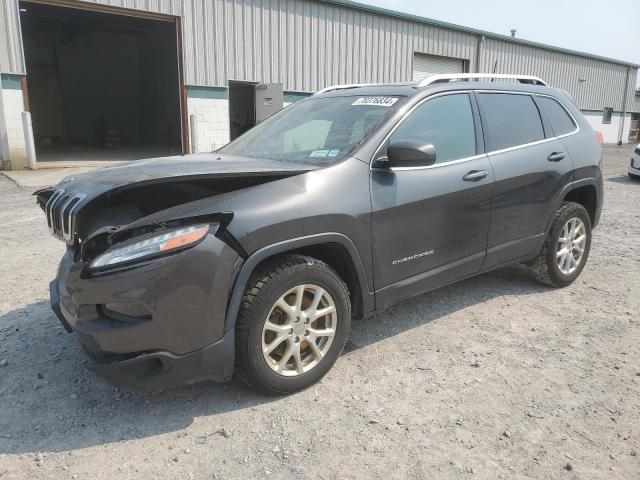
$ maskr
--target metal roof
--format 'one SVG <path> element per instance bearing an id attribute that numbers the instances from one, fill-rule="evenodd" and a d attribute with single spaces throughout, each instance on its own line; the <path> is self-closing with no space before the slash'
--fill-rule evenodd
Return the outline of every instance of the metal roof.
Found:
<path id="1" fill-rule="evenodd" d="M 397 18 L 459 31 L 501 40 L 538 48 L 599 60 L 615 63 L 638 68 L 640 64 L 620 60 L 559 47 L 492 32 L 459 25 L 403 12 L 396 11 L 349 0 L 317 0 L 325 3 L 352 8 Z"/>

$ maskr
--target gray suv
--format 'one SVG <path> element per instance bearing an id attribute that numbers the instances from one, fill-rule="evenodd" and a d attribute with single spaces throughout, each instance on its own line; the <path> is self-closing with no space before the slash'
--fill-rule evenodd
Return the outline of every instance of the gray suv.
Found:
<path id="1" fill-rule="evenodd" d="M 133 162 L 67 178 L 54 187 L 35 192 L 52 234 L 68 244 L 56 278 L 50 285 L 51 306 L 68 332 L 74 332 L 93 361 L 90 368 L 117 383 L 145 389 L 158 389 L 206 380 L 225 381 L 235 374 L 261 392 L 286 395 L 318 381 L 339 357 L 349 333 L 351 319 L 371 315 L 407 297 L 510 264 L 526 263 L 537 280 L 557 288 L 569 285 L 582 271 L 589 253 L 592 229 L 598 222 L 602 205 L 601 148 L 594 132 L 564 92 L 548 87 L 537 77 L 469 74 L 433 76 L 417 84 L 333 86 L 281 111 L 217 152 Z"/>

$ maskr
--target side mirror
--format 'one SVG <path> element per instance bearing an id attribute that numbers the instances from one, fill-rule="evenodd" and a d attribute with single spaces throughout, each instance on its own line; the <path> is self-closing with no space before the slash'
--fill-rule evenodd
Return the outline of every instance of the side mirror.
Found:
<path id="1" fill-rule="evenodd" d="M 436 160 L 436 150 L 433 144 L 410 140 L 404 140 L 391 144 L 387 149 L 387 155 L 388 161 L 384 164 L 389 167 L 408 167 L 429 166 L 434 164 Z"/>

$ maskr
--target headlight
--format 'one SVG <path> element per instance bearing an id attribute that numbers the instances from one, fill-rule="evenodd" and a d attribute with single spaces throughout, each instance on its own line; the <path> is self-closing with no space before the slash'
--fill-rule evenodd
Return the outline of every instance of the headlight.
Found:
<path id="1" fill-rule="evenodd" d="M 166 253 L 194 245 L 204 238 L 210 229 L 211 225 L 197 225 L 166 231 L 160 234 L 156 234 L 135 242 L 122 246 L 113 248 L 108 250 L 94 259 L 89 268 L 100 268 L 131 261 L 145 257 Z"/>

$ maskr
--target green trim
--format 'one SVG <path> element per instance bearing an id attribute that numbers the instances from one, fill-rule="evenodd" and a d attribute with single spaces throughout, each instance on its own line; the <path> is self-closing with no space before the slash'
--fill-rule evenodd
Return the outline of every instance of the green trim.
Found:
<path id="1" fill-rule="evenodd" d="M 391 10 L 364 4 L 350 0 L 319 0 L 325 3 L 346 7 L 411 21 L 454 30 L 477 35 L 482 35 L 486 37 L 537 48 L 541 48 L 557 52 L 562 53 L 629 66 L 638 68 L 640 65 L 632 63 L 564 48 L 549 45 L 481 30 L 432 19 L 420 16 Z"/>
<path id="2" fill-rule="evenodd" d="M 224 87 L 215 87 L 193 86 L 187 86 L 187 94 L 188 98 L 216 99 L 221 99 L 228 100 L 228 89 Z"/>
<path id="3" fill-rule="evenodd" d="M 22 75 L 4 74 L 0 74 L 2 89 L 13 90 L 22 90 Z"/>
<path id="4" fill-rule="evenodd" d="M 283 101 L 286 103 L 294 103 L 305 98 L 307 98 L 312 95 L 312 93 L 302 92 L 285 91 L 284 93 L 283 91 Z"/>

